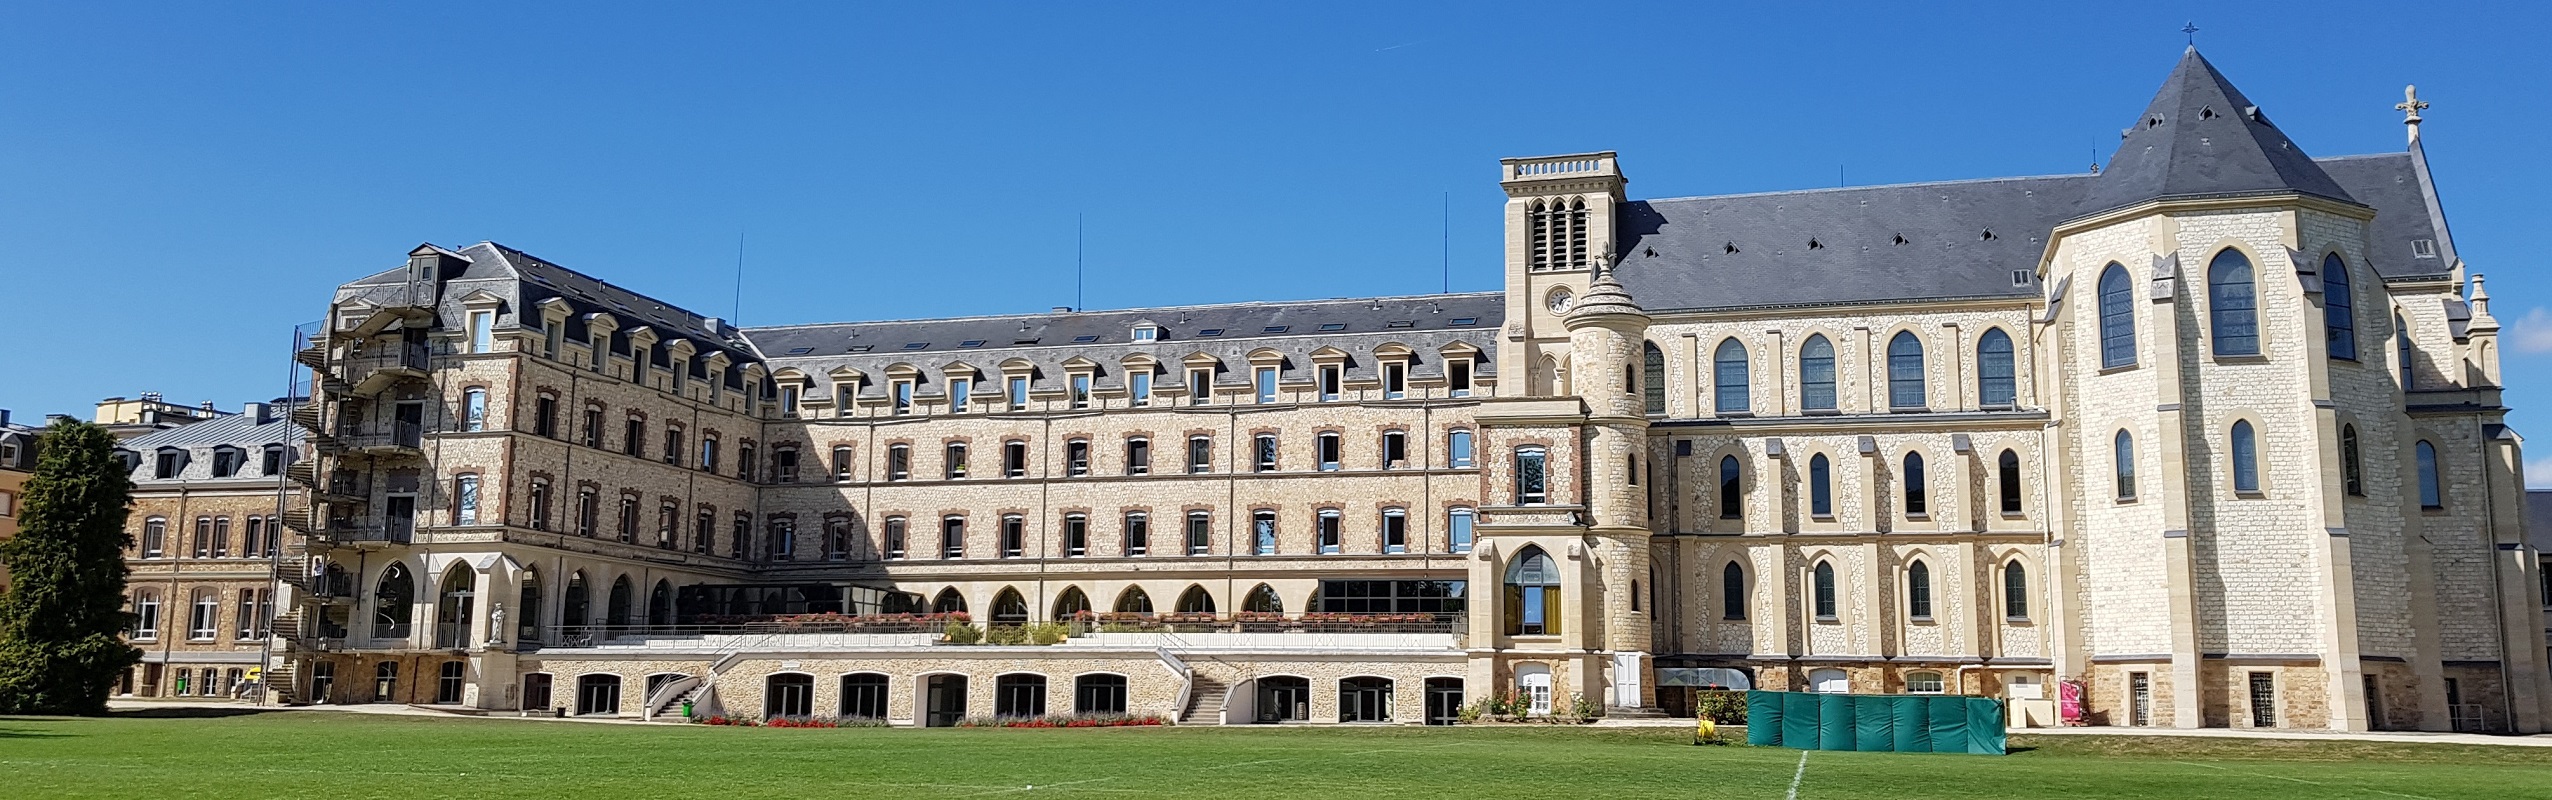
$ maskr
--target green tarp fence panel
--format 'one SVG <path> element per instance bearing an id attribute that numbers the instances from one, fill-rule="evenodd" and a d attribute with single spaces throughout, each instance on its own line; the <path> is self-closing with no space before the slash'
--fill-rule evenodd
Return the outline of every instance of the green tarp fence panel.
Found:
<path id="1" fill-rule="evenodd" d="M 1893 719 L 1894 697 L 1850 697 L 1855 741 L 1853 749 L 1861 751 L 1884 752 L 1893 749 Z"/>
<path id="2" fill-rule="evenodd" d="M 1927 698 L 1916 696 L 1890 697 L 1893 728 L 1893 749 L 1897 752 L 1931 752 L 1933 748 L 1928 729 L 1929 719 Z"/>
<path id="3" fill-rule="evenodd" d="M 1750 691 L 1747 696 L 1747 728 L 1748 744 L 1755 746 L 1777 746 L 1781 744 L 1783 719 L 1783 699 L 1781 693 L 1756 691 Z"/>
<path id="4" fill-rule="evenodd" d="M 1928 706 L 1930 734 L 1936 752 L 1966 752 L 1969 742 L 1967 731 L 1969 717 L 1966 698 L 1945 696 L 1925 697 Z"/>
<path id="5" fill-rule="evenodd" d="M 1984 698 L 1970 698 L 1967 708 L 1968 716 L 1968 737 L 1966 752 L 1985 754 L 2004 754 L 2007 747 L 2005 709 L 1998 703 Z"/>
<path id="6" fill-rule="evenodd" d="M 1804 749 L 2003 754 L 2007 749 L 2005 709 L 2000 701 L 1977 697 L 1893 695 L 1850 695 L 1754 691 L 1748 692 L 1749 744 Z"/>
<path id="7" fill-rule="evenodd" d="M 1820 713 L 1819 696 L 1807 693 L 1781 693 L 1784 710 L 1781 745 L 1801 749 L 1819 749 Z"/>
<path id="8" fill-rule="evenodd" d="M 1855 719 L 1853 714 L 1854 698 L 1848 695 L 1836 694 L 1816 695 L 1819 702 L 1819 749 L 1847 751 L 1856 749 L 1857 739 L 1854 732 Z"/>

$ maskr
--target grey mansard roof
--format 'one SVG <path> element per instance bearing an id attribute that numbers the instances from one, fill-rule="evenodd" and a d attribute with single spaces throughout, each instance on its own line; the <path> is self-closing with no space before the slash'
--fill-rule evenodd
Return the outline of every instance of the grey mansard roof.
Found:
<path id="1" fill-rule="evenodd" d="M 1348 353 L 1347 378 L 1372 377 L 1374 348 L 1396 342 L 1414 351 L 1413 378 L 1441 375 L 1437 352 L 1458 341 L 1491 355 L 1503 321 L 1502 292 L 1395 297 L 1256 302 L 1193 306 L 748 328 L 743 331 L 775 370 L 794 366 L 826 385 L 825 374 L 844 367 L 864 373 L 873 397 L 888 366 L 909 364 L 933 382 L 951 365 L 963 364 L 995 377 L 1003 364 L 1021 358 L 1036 367 L 1041 388 L 1064 374 L 1063 361 L 1080 356 L 1101 365 L 1099 387 L 1119 385 L 1118 366 L 1131 355 L 1146 354 L 1171 367 L 1164 386 L 1184 379 L 1175 364 L 1198 352 L 1218 358 L 1225 370 L 1224 384 L 1237 384 L 1249 353 L 1265 348 L 1284 353 L 1288 378 L 1309 367 L 1311 351 L 1327 345 Z M 1135 342 L 1131 334 L 1139 323 L 1159 326 L 1160 340 Z M 1492 361 L 1479 362 L 1479 375 L 1494 375 Z"/>
<path id="2" fill-rule="evenodd" d="M 610 313 L 620 324 L 610 347 L 615 354 L 629 354 L 628 333 L 644 325 L 659 334 L 651 362 L 658 366 L 670 365 L 665 348 L 678 340 L 690 340 L 701 355 L 724 349 L 737 364 L 759 360 L 734 327 L 673 305 L 492 241 L 442 251 L 467 263 L 459 273 L 446 278 L 437 303 L 443 325 L 456 327 L 462 323 L 461 308 L 471 295 L 483 292 L 500 298 L 498 327 L 540 328 L 541 316 L 533 310 L 539 303 L 555 298 L 567 302 L 572 310 L 565 332 L 567 339 L 583 343 L 587 337 L 586 326 L 578 323 L 598 313 Z M 339 289 L 340 298 L 361 298 L 375 292 L 392 292 L 405 285 L 407 267 L 401 266 L 347 284 Z"/>
<path id="3" fill-rule="evenodd" d="M 2309 157 L 2195 50 L 2186 53 L 2104 171 L 2094 174 L 2023 177 L 1632 201 L 1616 218 L 1617 276 L 1646 309 L 1657 312 L 1838 305 L 1896 301 L 2031 298 L 2043 293 L 2033 274 L 2055 228 L 2069 221 L 2151 200 L 2238 197 L 2293 192 L 2371 207 L 2378 213 L 2370 234 L 2372 267 L 2388 281 L 2448 275 L 2453 257 L 2432 187 L 2409 152 L 2320 159 Z"/>

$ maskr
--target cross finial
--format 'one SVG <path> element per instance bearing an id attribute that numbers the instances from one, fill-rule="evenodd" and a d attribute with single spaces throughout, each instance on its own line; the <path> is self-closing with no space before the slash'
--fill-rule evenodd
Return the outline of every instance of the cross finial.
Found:
<path id="1" fill-rule="evenodd" d="M 2428 108 L 2430 104 L 2417 98 L 2415 85 L 2405 85 L 2405 101 L 2394 106 L 2398 110 L 2405 112 L 2405 124 L 2416 125 L 2422 122 L 2420 111 Z"/>
<path id="2" fill-rule="evenodd" d="M 2180 31 L 2188 36 L 2188 43 L 2190 47 L 2194 48 L 2194 40 L 2195 34 L 2201 29 L 2190 20 Z"/>

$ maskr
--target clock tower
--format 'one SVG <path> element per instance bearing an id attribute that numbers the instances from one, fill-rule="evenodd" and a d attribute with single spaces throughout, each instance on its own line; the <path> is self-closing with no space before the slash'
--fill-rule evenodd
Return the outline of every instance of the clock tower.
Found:
<path id="1" fill-rule="evenodd" d="M 1562 322 L 1586 295 L 1596 271 L 1613 256 L 1616 210 L 1623 204 L 1625 183 L 1614 152 L 1503 159 L 1501 186 L 1509 197 L 1505 210 L 1507 323 L 1498 352 L 1499 374 L 1521 382 L 1519 394 L 1543 397 L 1572 395 L 1573 371 L 1569 333 Z"/>

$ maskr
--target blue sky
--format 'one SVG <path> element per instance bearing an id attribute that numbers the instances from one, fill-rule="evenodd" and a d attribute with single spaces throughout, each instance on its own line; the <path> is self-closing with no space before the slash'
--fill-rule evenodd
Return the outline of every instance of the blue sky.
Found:
<path id="1" fill-rule="evenodd" d="M 394 265 L 413 244 L 496 240 L 706 313 L 757 324 L 1026 311 L 1072 303 L 1077 216 L 1089 308 L 1438 291 L 1448 251 L 1455 290 L 1497 287 L 1497 157 L 1617 149 L 1638 197 L 2084 171 L 2107 154 L 2175 61 L 2192 18 L 2208 56 L 2316 156 L 2399 150 L 2399 89 L 2415 81 L 2433 104 L 2425 133 L 2463 257 L 2491 280 L 2520 432 L 2551 431 L 2552 290 L 2524 248 L 2552 181 L 2538 133 L 2552 126 L 2552 15 L 2539 4 L 1787 4 L 1753 11 L 1710 4 L 727 4 L 434 4 L 10 4 L 0 8 L 0 296 L 15 346 L 0 349 L 0 404 L 24 419 L 146 391 L 231 406 L 279 392 L 290 325 L 320 317 L 331 285 Z M 734 281 L 741 235 L 745 265 L 740 304 Z"/>

